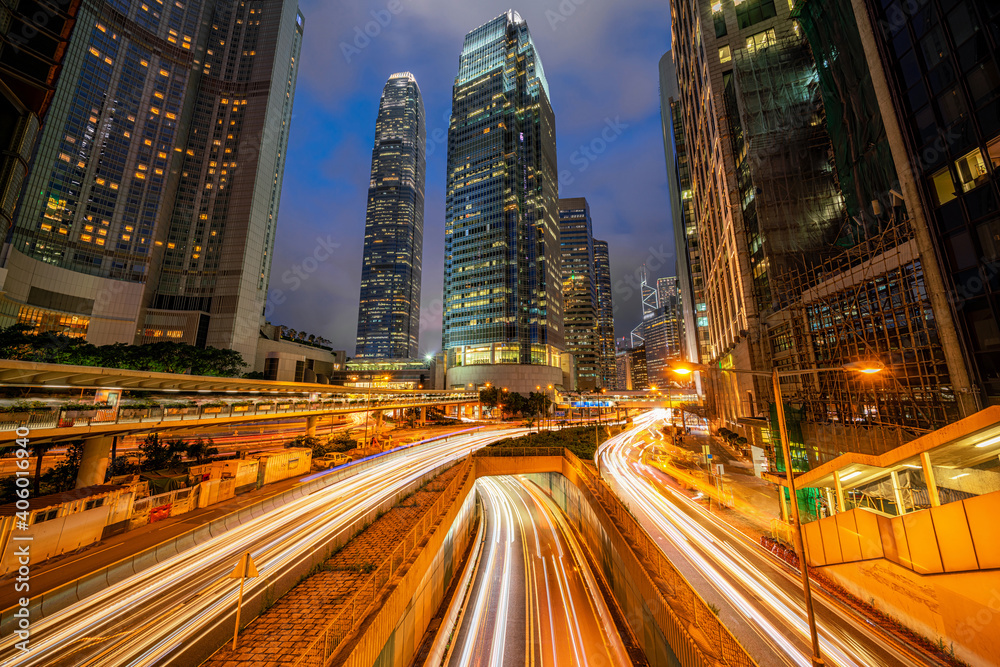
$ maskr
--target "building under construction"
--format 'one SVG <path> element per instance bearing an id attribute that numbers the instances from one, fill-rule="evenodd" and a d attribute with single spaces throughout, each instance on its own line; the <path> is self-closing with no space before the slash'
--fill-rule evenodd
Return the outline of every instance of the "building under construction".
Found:
<path id="1" fill-rule="evenodd" d="M 739 7 L 700 0 L 672 0 L 675 56 L 710 321 L 709 364 L 724 369 L 815 371 L 782 380 L 795 468 L 807 469 L 847 451 L 877 454 L 955 420 L 961 414 L 952 377 L 955 368 L 942 344 L 942 331 L 954 326 L 951 312 L 937 300 L 937 265 L 900 194 L 894 166 L 860 44 L 851 44 L 850 26 L 799 10 L 795 25 L 780 4 L 763 11 L 757 21 L 740 14 Z M 776 406 L 769 378 L 715 372 L 708 407 L 719 424 L 768 449 L 777 470 L 785 466 L 770 446 Z M 845 363 L 882 362 L 887 370 L 872 377 L 843 370 Z M 702 40 L 709 55 L 706 79 L 694 45 Z M 721 158 L 708 149 L 716 138 L 723 147 Z M 826 48 L 820 68 L 812 55 Z M 707 78 L 709 105 L 700 87 Z M 730 303 L 726 294 L 734 294 L 742 303 Z"/>

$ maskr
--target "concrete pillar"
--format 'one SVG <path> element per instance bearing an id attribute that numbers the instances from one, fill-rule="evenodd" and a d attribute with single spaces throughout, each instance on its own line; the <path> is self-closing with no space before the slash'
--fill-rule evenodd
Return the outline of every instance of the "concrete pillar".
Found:
<path id="1" fill-rule="evenodd" d="M 829 509 L 831 516 L 837 513 L 838 511 L 834 496 L 834 493 L 832 489 L 826 486 L 826 495 L 827 505 Z"/>
<path id="2" fill-rule="evenodd" d="M 874 30 L 865 0 L 851 0 L 861 42 L 879 107 L 888 144 L 896 168 L 899 184 L 921 259 L 925 288 L 933 309 L 937 332 L 941 340 L 941 348 L 955 392 L 961 416 L 966 417 L 982 408 L 977 388 L 973 385 L 969 369 L 970 365 L 963 354 L 965 347 L 961 342 L 953 315 L 953 309 L 949 299 L 950 293 L 941 272 L 939 258 L 931 226 L 927 219 L 913 167 L 915 163 L 910 157 L 893 103 L 893 98 L 878 50 Z"/>
<path id="3" fill-rule="evenodd" d="M 920 456 L 924 479 L 927 487 L 931 506 L 934 507 L 940 506 L 940 498 L 928 451 L 922 452 Z"/>
<path id="4" fill-rule="evenodd" d="M 316 436 L 318 420 L 318 416 L 310 416 L 306 418 L 306 435 L 312 437 Z"/>
<path id="5" fill-rule="evenodd" d="M 113 436 L 94 436 L 84 440 L 84 450 L 76 482 L 76 488 L 82 488 L 90 486 L 103 484 L 109 463 L 110 454 L 113 440 Z"/>
<path id="6" fill-rule="evenodd" d="M 787 523 L 789 520 L 789 513 L 788 502 L 786 498 L 786 489 L 783 485 L 778 487 L 779 494 L 781 514 L 782 521 Z"/>
<path id="7" fill-rule="evenodd" d="M 842 512 L 847 510 L 845 500 L 844 491 L 839 471 L 834 471 L 835 490 L 837 502 L 838 511 Z"/>
<path id="8" fill-rule="evenodd" d="M 420 426 L 424 426 L 426 423 L 427 407 L 419 407 L 419 415 L 418 422 Z"/>

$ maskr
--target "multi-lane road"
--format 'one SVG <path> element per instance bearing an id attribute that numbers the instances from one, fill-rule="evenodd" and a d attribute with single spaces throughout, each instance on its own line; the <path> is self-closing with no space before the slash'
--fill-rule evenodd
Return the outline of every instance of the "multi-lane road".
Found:
<path id="1" fill-rule="evenodd" d="M 587 667 L 630 665 L 627 653 L 580 546 L 559 510 L 546 495 L 521 477 L 480 478 L 477 486 L 483 503 L 486 526 L 476 571 L 457 629 L 447 665 L 454 667 L 473 665 L 493 667 L 572 665 Z"/>
<path id="2" fill-rule="evenodd" d="M 598 454 L 602 474 L 685 578 L 708 600 L 720 608 L 720 617 L 760 665 L 810 665 L 811 647 L 798 577 L 744 536 L 708 512 L 690 498 L 661 483 L 658 470 L 642 463 L 642 452 L 655 444 L 659 435 L 654 427 L 668 416 L 663 409 L 636 418 L 634 427 L 603 444 Z M 927 665 L 927 656 L 917 656 L 883 639 L 868 623 L 819 596 L 814 596 L 823 657 L 827 664 L 864 667 L 896 665 Z"/>
<path id="3" fill-rule="evenodd" d="M 148 569 L 31 625 L 30 651 L 22 654 L 9 641 L 0 646 L 0 665 L 197 665 L 215 649 L 233 629 L 238 581 L 225 578 L 243 552 L 250 551 L 261 575 L 246 582 L 245 601 L 264 594 L 267 585 L 283 573 L 298 567 L 375 504 L 391 497 L 433 468 L 458 459 L 494 440 L 523 432 L 523 429 L 461 435 L 418 446 L 333 485 L 292 502 Z"/>

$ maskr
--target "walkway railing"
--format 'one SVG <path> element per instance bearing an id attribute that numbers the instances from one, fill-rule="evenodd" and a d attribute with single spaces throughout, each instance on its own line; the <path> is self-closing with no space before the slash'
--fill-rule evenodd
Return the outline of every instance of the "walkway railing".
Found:
<path id="1" fill-rule="evenodd" d="M 32 429 L 65 428 L 127 424 L 156 423 L 187 420 L 222 420 L 250 416 L 287 415 L 306 416 L 310 413 L 334 412 L 395 409 L 401 407 L 428 406 L 475 401 L 479 398 L 474 394 L 450 396 L 446 401 L 440 398 L 404 397 L 397 395 L 381 397 L 373 396 L 368 402 L 365 396 L 336 398 L 305 402 L 284 400 L 206 404 L 183 406 L 120 407 L 116 409 L 104 407 L 89 409 L 75 408 L 29 409 L 21 411 L 0 412 L 0 431 L 13 431 L 21 427 Z"/>
<path id="2" fill-rule="evenodd" d="M 471 471 L 471 460 L 467 457 L 460 465 L 458 472 L 445 488 L 431 507 L 371 575 L 344 604 L 341 610 L 327 625 L 320 636 L 308 646 L 295 665 L 325 665 L 329 659 L 337 653 L 345 641 L 372 611 L 382 589 L 401 569 L 443 515 L 447 513 Z"/>

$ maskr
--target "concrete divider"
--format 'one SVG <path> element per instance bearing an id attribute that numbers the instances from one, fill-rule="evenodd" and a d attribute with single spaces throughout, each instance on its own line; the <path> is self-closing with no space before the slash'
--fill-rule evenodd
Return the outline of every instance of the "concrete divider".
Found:
<path id="1" fill-rule="evenodd" d="M 29 613 L 33 624 L 85 598 L 184 551 L 221 535 L 251 520 L 297 499 L 336 484 L 384 462 L 410 455 L 410 446 L 364 458 L 323 473 L 317 473 L 306 477 L 307 482 L 260 500 L 247 508 L 242 508 L 194 528 L 165 542 L 148 548 L 70 582 L 40 594 L 31 595 Z M 13 613 L 20 607 L 13 606 L 0 612 L 0 636 L 10 636 L 16 623 Z M 452 464 L 447 463 L 422 476 L 418 481 L 408 486 L 408 493 L 436 475 L 442 469 Z M 393 497 L 391 505 L 379 504 L 376 510 L 365 514 L 371 517 L 398 502 Z M 270 510 L 266 509 L 266 503 L 270 503 Z"/>

